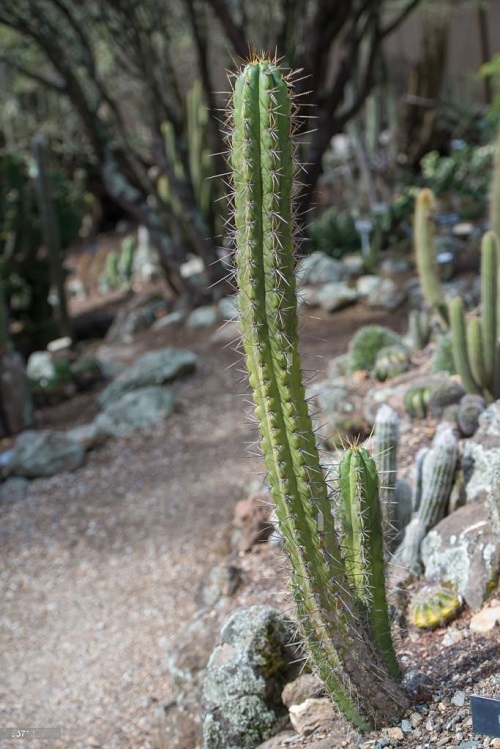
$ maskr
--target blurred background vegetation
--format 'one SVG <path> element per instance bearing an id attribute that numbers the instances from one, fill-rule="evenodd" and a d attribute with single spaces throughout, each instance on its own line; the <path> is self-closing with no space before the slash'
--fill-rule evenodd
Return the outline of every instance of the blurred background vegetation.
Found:
<path id="1" fill-rule="evenodd" d="M 71 0 L 3 0 L 0 6 L 0 77 L 2 90 L 0 125 L 0 274 L 7 317 L 21 331 L 27 348 L 34 348 L 71 329 L 64 311 L 65 258 L 72 247 L 86 245 L 97 233 L 112 230 L 125 218 L 131 227 L 144 226 L 158 256 L 169 294 L 193 307 L 229 292 L 228 264 L 220 259 L 231 250 L 225 227 L 227 199 L 224 175 L 226 70 L 234 71 L 251 50 L 271 50 L 294 74 L 302 167 L 298 204 L 304 240 L 302 252 L 321 250 L 335 257 L 361 250 L 363 232 L 370 234 L 372 267 L 384 252 L 410 253 L 414 191 L 423 184 L 432 188 L 447 210 L 466 220 L 486 215 L 494 137 L 500 116 L 500 52 L 495 31 L 500 25 L 500 2 L 409 0 L 277 0 L 271 3 L 260 0 L 112 0 L 101 2 Z M 183 272 L 186 261 L 197 258 L 202 277 Z M 118 274 L 118 257 L 113 257 L 108 274 Z"/>

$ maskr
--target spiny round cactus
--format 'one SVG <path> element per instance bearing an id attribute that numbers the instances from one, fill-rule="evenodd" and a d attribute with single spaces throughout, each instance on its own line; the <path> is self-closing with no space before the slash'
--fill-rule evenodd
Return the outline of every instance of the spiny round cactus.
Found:
<path id="1" fill-rule="evenodd" d="M 419 629 L 434 629 L 447 623 L 457 616 L 463 603 L 462 599 L 453 586 L 445 584 L 431 585 L 424 586 L 410 603 L 408 617 L 410 623 Z"/>
<path id="2" fill-rule="evenodd" d="M 458 407 L 457 418 L 457 424 L 462 434 L 466 437 L 471 437 L 475 432 L 479 425 L 479 417 L 486 407 L 486 401 L 482 396 L 474 394 L 466 394 L 461 399 Z"/>
<path id="3" fill-rule="evenodd" d="M 377 353 L 374 367 L 371 373 L 377 380 L 382 381 L 395 377 L 407 371 L 410 365 L 410 358 L 408 350 L 404 347 L 398 345 L 396 346 L 386 346 Z"/>
<path id="4" fill-rule="evenodd" d="M 428 414 L 429 388 L 426 386 L 413 386 L 408 389 L 404 396 L 404 404 L 407 414 L 413 419 L 424 419 Z"/>
<path id="5" fill-rule="evenodd" d="M 460 382 L 452 378 L 441 377 L 439 378 L 433 378 L 429 385 L 428 402 L 428 412 L 434 417 L 440 417 L 448 406 L 458 404 L 465 392 Z"/>
<path id="6" fill-rule="evenodd" d="M 386 327 L 378 325 L 368 325 L 360 328 L 351 339 L 348 350 L 350 360 L 349 369 L 351 373 L 361 370 L 367 371 L 371 371 L 374 367 L 377 355 L 383 348 L 390 346 L 396 346 L 403 347 L 403 342 L 401 336 Z"/>

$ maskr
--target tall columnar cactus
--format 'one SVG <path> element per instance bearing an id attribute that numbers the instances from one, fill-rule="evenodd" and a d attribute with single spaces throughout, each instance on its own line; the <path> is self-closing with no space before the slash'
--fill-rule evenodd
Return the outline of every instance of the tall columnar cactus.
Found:
<path id="1" fill-rule="evenodd" d="M 498 247 L 499 254 L 498 259 L 500 264 L 500 132 L 499 130 L 496 141 L 493 168 L 493 172 L 490 191 L 490 207 L 489 214 L 491 230 L 494 232 L 499 244 Z"/>
<path id="2" fill-rule="evenodd" d="M 489 231 L 483 237 L 481 249 L 481 318 L 476 317 L 466 320 L 463 298 L 457 297 L 451 300 L 449 306 L 453 354 L 456 367 L 464 387 L 468 392 L 484 395 L 488 401 L 500 397 L 500 345 L 498 339 L 500 330 L 499 309 L 500 297 L 498 287 L 498 243 L 493 232 Z"/>
<path id="3" fill-rule="evenodd" d="M 416 482 L 415 515 L 407 527 L 403 541 L 396 553 L 396 560 L 412 572 L 419 568 L 420 560 L 420 545 L 427 532 L 442 519 L 446 511 L 455 475 L 458 451 L 458 440 L 451 425 L 443 424 L 438 429 L 434 438 L 432 448 L 420 451 L 417 456 L 416 467 L 417 477 Z"/>
<path id="4" fill-rule="evenodd" d="M 435 234 L 435 228 L 432 213 L 434 202 L 434 197 L 432 191 L 426 188 L 421 190 L 417 197 L 414 220 L 414 240 L 417 268 L 425 300 L 430 307 L 438 316 L 444 328 L 448 328 L 448 311 L 444 294 L 441 284 L 436 254 L 436 250 L 434 238 Z"/>
<path id="5" fill-rule="evenodd" d="M 384 533 L 389 548 L 393 548 L 393 543 L 398 535 L 398 516 L 397 499 L 395 495 L 395 490 L 397 474 L 397 452 L 399 436 L 399 428 L 400 420 L 396 411 L 385 403 L 378 410 L 375 420 L 375 458 L 379 474 L 381 478 L 380 497 L 384 520 Z"/>
<path id="6" fill-rule="evenodd" d="M 233 91 L 230 142 L 233 187 L 237 277 L 242 338 L 261 435 L 264 457 L 277 515 L 291 565 L 291 575 L 300 624 L 327 690 L 347 718 L 361 730 L 384 724 L 408 703 L 398 681 L 399 673 L 390 642 L 389 624 L 375 623 L 366 609 L 383 614 L 384 580 L 377 555 L 371 557 L 367 550 L 357 552 L 345 533 L 344 545 L 335 523 L 305 397 L 298 351 L 292 220 L 293 150 L 291 116 L 292 107 L 287 81 L 273 61 L 258 57 L 249 62 L 236 78 Z M 355 499 L 372 493 L 367 484 L 367 473 L 377 474 L 363 451 L 354 449 L 343 490 Z M 361 591 L 354 570 L 358 559 L 371 583 Z M 359 512 L 353 509 L 353 523 Z"/>

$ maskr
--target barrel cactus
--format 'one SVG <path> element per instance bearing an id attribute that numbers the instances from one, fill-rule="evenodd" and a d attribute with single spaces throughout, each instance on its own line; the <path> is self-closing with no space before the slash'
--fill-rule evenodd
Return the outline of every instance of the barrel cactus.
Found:
<path id="1" fill-rule="evenodd" d="M 374 462 L 363 448 L 354 448 L 346 454 L 339 491 L 346 497 L 342 521 L 334 517 L 305 398 L 298 350 L 296 289 L 294 276 L 292 187 L 294 174 L 294 153 L 290 79 L 284 77 L 275 61 L 257 55 L 244 66 L 235 79 L 230 117 L 230 164 L 232 172 L 238 298 L 242 339 L 272 497 L 291 568 L 291 580 L 301 629 L 326 689 L 349 721 L 361 731 L 386 723 L 409 704 L 400 684 L 399 671 L 390 637 L 380 546 L 380 512 L 378 508 L 378 479 Z"/>

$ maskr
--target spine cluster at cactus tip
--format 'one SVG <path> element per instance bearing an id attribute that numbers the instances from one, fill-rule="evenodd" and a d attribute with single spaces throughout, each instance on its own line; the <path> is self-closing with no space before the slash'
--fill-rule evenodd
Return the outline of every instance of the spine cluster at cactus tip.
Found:
<path id="1" fill-rule="evenodd" d="M 297 331 L 292 202 L 294 169 L 293 120 L 289 78 L 283 75 L 276 61 L 255 56 L 235 78 L 230 115 L 230 164 L 232 172 L 237 277 L 241 331 L 267 472 L 277 515 L 291 567 L 291 579 L 300 625 L 324 685 L 345 716 L 362 731 L 388 722 L 409 704 L 399 682 L 399 669 L 392 646 L 384 584 L 380 509 L 378 505 L 378 479 L 374 462 L 365 449 L 354 447 L 346 452 L 341 469 L 341 510 L 335 519 L 316 444 L 302 380 Z"/>

